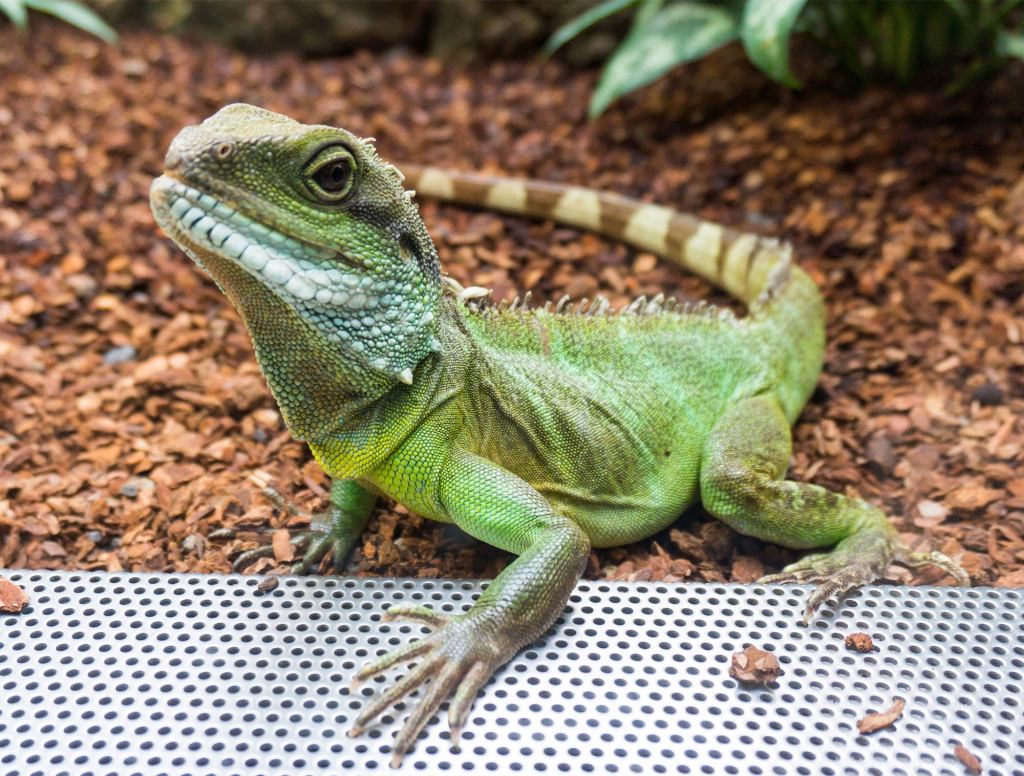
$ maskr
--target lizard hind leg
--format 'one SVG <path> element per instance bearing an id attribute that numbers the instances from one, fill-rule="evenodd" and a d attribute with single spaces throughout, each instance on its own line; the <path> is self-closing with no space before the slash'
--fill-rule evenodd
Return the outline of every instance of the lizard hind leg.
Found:
<path id="1" fill-rule="evenodd" d="M 804 620 L 805 624 L 823 602 L 881 578 L 892 561 L 912 567 L 935 565 L 950 573 L 960 584 L 968 584 L 968 577 L 956 563 L 940 553 L 915 553 L 900 543 L 897 533 L 880 509 L 862 500 L 831 492 L 820 486 L 783 479 L 792 447 L 788 422 L 777 400 L 771 396 L 758 396 L 739 402 L 722 415 L 708 440 L 701 475 L 701 497 L 706 509 L 741 533 L 797 549 L 833 546 L 832 551 L 809 554 L 776 574 L 762 578 L 763 583 L 817 584 L 808 601 Z"/>

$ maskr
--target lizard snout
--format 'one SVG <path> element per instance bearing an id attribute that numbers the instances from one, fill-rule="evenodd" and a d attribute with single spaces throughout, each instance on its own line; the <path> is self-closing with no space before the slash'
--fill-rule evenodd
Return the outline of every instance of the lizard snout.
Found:
<path id="1" fill-rule="evenodd" d="M 198 126 L 184 128 L 171 143 L 164 160 L 165 171 L 187 179 L 191 173 L 200 172 L 215 164 L 229 161 L 235 153 L 236 145 L 234 139 L 212 135 Z"/>

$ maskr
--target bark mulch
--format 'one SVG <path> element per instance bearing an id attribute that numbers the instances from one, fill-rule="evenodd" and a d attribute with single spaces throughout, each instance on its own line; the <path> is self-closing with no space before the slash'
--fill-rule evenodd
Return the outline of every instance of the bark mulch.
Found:
<path id="1" fill-rule="evenodd" d="M 1024 587 L 1024 343 L 1024 77 L 1019 69 L 961 99 L 877 89 L 854 95 L 819 86 L 791 96 L 763 84 L 730 52 L 667 78 L 589 125 L 584 108 L 595 74 L 572 72 L 555 63 L 504 63 L 461 70 L 405 53 L 305 62 L 288 55 L 262 59 L 152 34 L 132 33 L 115 49 L 38 19 L 26 41 L 4 27 L 0 40 L 0 567 L 225 572 L 233 556 L 307 520 L 278 513 L 248 478 L 257 471 L 309 509 L 323 506 L 328 483 L 303 446 L 291 439 L 256 367 L 245 331 L 223 296 L 155 229 L 146 192 L 174 132 L 232 101 L 251 101 L 303 120 L 336 123 L 377 140 L 384 157 L 567 181 L 619 191 L 790 240 L 829 297 L 830 327 L 826 371 L 794 434 L 793 477 L 865 496 L 885 507 L 906 539 L 919 548 L 938 548 L 961 561 L 976 583 Z M 662 291 L 692 300 L 710 293 L 702 284 L 642 253 L 568 229 L 426 203 L 421 207 L 449 273 L 462 282 L 492 287 L 497 300 L 531 288 L 538 299 L 605 294 L 615 302 Z M 738 535 L 696 509 L 650 541 L 595 553 L 587 574 L 611 579 L 750 581 L 797 555 Z M 410 576 L 493 576 L 510 558 L 459 533 L 386 504 L 378 510 L 348 566 L 353 573 Z M 933 570 L 892 573 L 895 581 L 925 583 L 941 579 Z M 269 558 L 254 570 L 284 568 Z"/>

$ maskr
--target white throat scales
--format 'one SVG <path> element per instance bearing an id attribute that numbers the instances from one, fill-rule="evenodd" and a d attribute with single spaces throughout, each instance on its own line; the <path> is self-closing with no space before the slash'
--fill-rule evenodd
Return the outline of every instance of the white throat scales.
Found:
<path id="1" fill-rule="evenodd" d="M 174 180 L 167 185 L 167 204 L 170 217 L 201 246 L 231 260 L 276 293 L 327 337 L 359 355 L 369 367 L 407 384 L 413 381 L 412 363 L 395 363 L 396 354 L 411 352 L 410 344 L 423 340 L 434 315 L 424 302 L 395 294 L 396 281 L 391 278 L 362 275 L 343 265 L 343 259 L 337 251 L 308 244 L 274 230 L 229 207 L 212 196 Z M 432 340 L 428 334 L 426 341 L 429 350 Z"/>

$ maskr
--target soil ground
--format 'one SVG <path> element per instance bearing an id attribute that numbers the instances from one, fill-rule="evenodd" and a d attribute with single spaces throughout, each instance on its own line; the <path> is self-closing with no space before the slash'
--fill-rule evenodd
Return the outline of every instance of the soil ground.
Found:
<path id="1" fill-rule="evenodd" d="M 114 48 L 40 20 L 24 40 L 6 26 L 0 39 L 0 567 L 225 572 L 236 553 L 276 538 L 277 558 L 258 562 L 253 571 L 285 570 L 286 533 L 309 518 L 278 513 L 248 478 L 257 471 L 309 510 L 324 506 L 327 483 L 304 446 L 291 439 L 259 374 L 244 328 L 222 295 L 153 225 L 146 193 L 174 133 L 232 101 L 252 102 L 308 122 L 336 123 L 377 141 L 384 158 L 566 181 L 615 190 L 788 240 L 827 293 L 830 319 L 826 373 L 795 430 L 792 477 L 865 496 L 884 507 L 912 545 L 938 548 L 961 561 L 976 583 L 1024 587 L 1024 243 L 1024 73 L 1019 67 L 961 98 L 879 89 L 848 95 L 823 84 L 792 95 L 767 84 L 730 51 L 681 70 L 588 124 L 584 109 L 595 74 L 569 71 L 556 63 L 506 63 L 459 69 L 403 52 L 307 62 L 288 56 L 252 58 L 213 46 L 137 32 Z M 568 228 L 423 203 L 422 210 L 449 273 L 461 282 L 493 287 L 496 300 L 533 288 L 535 299 L 605 295 L 620 304 L 641 293 L 718 299 L 702 284 L 644 254 Z M 695 508 L 669 530 L 635 545 L 594 553 L 587 575 L 614 579 L 750 581 L 796 557 L 795 553 L 740 536 Z M 384 504 L 348 564 L 353 574 L 493 577 L 510 558 L 460 533 Z M 892 571 L 894 582 L 945 582 L 937 572 Z"/>

